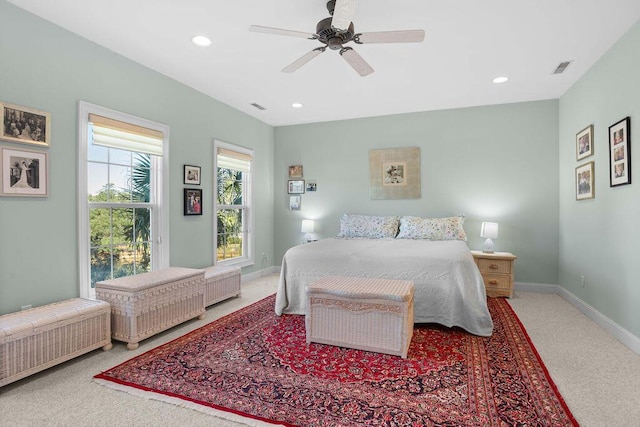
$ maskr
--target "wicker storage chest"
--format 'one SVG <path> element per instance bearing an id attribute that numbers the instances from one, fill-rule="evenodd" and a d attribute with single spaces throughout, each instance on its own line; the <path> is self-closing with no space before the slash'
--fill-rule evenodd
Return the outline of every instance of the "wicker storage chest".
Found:
<path id="1" fill-rule="evenodd" d="M 96 282 L 96 298 L 111 303 L 111 316 L 112 338 L 119 341 L 128 342 L 127 347 L 132 350 L 138 347 L 140 341 L 195 317 L 204 317 L 205 310 L 204 299 L 204 271 L 199 269 L 170 267 L 150 272 L 104 281 Z"/>
<path id="2" fill-rule="evenodd" d="M 412 281 L 354 277 L 324 277 L 307 287 L 306 322 L 306 341 L 327 344 L 395 355 L 406 358 L 413 333 L 413 297 L 414 289 Z"/>
<path id="3" fill-rule="evenodd" d="M 105 350 L 112 349 L 110 326 L 110 308 L 107 302 L 77 298 L 0 316 L 0 387 L 101 347 Z"/>
<path id="4" fill-rule="evenodd" d="M 205 274 L 205 306 L 207 307 L 213 304 L 232 297 L 240 295 L 241 291 L 241 268 L 229 266 L 214 266 L 203 269 Z"/>

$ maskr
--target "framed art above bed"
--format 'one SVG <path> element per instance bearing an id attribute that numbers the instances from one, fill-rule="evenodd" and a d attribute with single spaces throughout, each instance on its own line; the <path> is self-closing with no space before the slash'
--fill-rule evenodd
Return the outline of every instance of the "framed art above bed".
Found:
<path id="1" fill-rule="evenodd" d="M 409 148 L 383 149 L 373 149 L 369 151 L 370 193 L 370 199 L 418 199 L 421 197 L 420 176 L 420 147 L 411 147 Z"/>

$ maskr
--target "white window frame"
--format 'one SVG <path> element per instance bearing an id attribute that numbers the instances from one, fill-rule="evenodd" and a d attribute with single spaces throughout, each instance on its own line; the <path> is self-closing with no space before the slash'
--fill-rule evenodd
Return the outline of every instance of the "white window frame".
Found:
<path id="1" fill-rule="evenodd" d="M 213 220 L 213 265 L 230 265 L 242 267 L 255 265 L 255 236 L 253 232 L 255 223 L 255 215 L 253 214 L 254 196 L 255 156 L 254 150 L 247 148 L 231 144 L 220 140 L 214 139 L 214 149 L 213 198 L 214 211 Z M 243 188 L 245 192 L 243 196 L 243 204 L 245 212 L 245 220 L 244 225 L 246 229 L 243 238 L 243 242 L 246 246 L 246 254 L 245 256 L 219 261 L 217 259 L 217 213 L 219 209 L 223 209 L 225 205 L 220 206 L 217 202 L 217 175 L 218 163 L 217 159 L 219 147 L 229 150 L 248 155 L 252 158 L 248 177 L 245 176 Z"/>
<path id="2" fill-rule="evenodd" d="M 159 131 L 164 135 L 163 144 L 163 157 L 152 156 L 153 173 L 151 178 L 153 182 L 151 200 L 154 211 L 151 217 L 151 224 L 153 240 L 151 270 L 169 267 L 170 259 L 169 222 L 169 126 L 89 103 L 80 100 L 78 110 L 78 180 L 78 229 L 79 293 L 82 298 L 95 298 L 95 289 L 91 289 L 90 262 L 89 207 L 88 196 L 88 160 L 89 114 L 94 114 L 127 123 Z"/>

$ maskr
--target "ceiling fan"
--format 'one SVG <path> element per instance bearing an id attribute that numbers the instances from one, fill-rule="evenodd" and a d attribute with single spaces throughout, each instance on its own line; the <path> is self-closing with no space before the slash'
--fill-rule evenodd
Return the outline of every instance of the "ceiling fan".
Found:
<path id="1" fill-rule="evenodd" d="M 354 15 L 357 0 L 329 0 L 326 6 L 331 16 L 318 22 L 315 33 L 304 32 L 254 25 L 249 26 L 249 31 L 302 38 L 320 41 L 324 46 L 317 47 L 285 67 L 282 72 L 292 73 L 325 51 L 327 47 L 333 50 L 338 50 L 343 59 L 362 76 L 370 75 L 374 70 L 353 48 L 343 46 L 352 41 L 357 44 L 392 43 L 423 42 L 425 35 L 424 29 L 360 33 L 355 32 L 352 20 Z"/>

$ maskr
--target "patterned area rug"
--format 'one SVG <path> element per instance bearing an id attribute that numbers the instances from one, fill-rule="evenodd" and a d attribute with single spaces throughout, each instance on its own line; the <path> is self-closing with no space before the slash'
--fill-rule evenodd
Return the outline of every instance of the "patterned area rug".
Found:
<path id="1" fill-rule="evenodd" d="M 293 426 L 354 426 L 358 425 L 417 426 L 569 426 L 577 424 L 551 379 L 523 327 L 507 301 L 501 298 L 489 298 L 489 306 L 495 327 L 492 337 L 478 337 L 459 330 L 430 325 L 417 325 L 407 358 L 318 344 L 306 345 L 304 317 L 295 315 L 275 316 L 273 295 L 265 299 L 95 376 L 100 382 L 140 394 L 161 395 L 204 410 L 212 408 L 267 422 Z"/>

